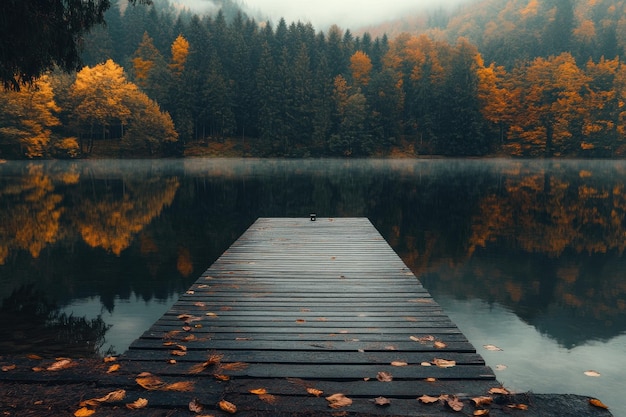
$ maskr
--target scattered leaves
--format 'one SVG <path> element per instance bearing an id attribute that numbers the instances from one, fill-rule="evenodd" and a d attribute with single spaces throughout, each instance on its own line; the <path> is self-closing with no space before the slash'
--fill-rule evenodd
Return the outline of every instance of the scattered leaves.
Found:
<path id="1" fill-rule="evenodd" d="M 267 390 L 264 388 L 257 388 L 259 389 L 255 389 L 249 390 L 249 392 L 256 395 L 260 395 L 267 394 Z"/>
<path id="2" fill-rule="evenodd" d="M 408 364 L 407 362 L 399 361 L 394 361 L 390 363 L 392 366 L 401 367 L 408 366 Z"/>
<path id="3" fill-rule="evenodd" d="M 122 401 L 126 395 L 126 391 L 122 389 L 122 390 L 113 391 L 109 393 L 103 397 L 99 398 L 95 398 L 83 401 L 79 404 L 81 407 L 90 406 L 94 407 L 102 403 L 107 402 L 113 402 Z"/>
<path id="4" fill-rule="evenodd" d="M 459 412 L 463 410 L 464 406 L 463 402 L 460 400 L 455 396 L 446 399 L 446 404 L 453 410 L 457 412 Z"/>
<path id="5" fill-rule="evenodd" d="M 480 406 L 490 405 L 493 401 L 493 398 L 491 397 L 485 396 L 482 396 L 478 397 L 472 398 L 472 400 L 477 407 Z"/>
<path id="6" fill-rule="evenodd" d="M 107 373 L 111 373 L 119 371 L 120 367 L 121 367 L 119 363 L 118 365 L 117 363 L 112 365 L 108 368 Z"/>
<path id="7" fill-rule="evenodd" d="M 382 371 L 377 373 L 376 379 L 381 382 L 392 382 L 393 378 L 392 374 L 388 372 Z"/>
<path id="8" fill-rule="evenodd" d="M 95 414 L 96 410 L 90 409 L 86 407 L 81 407 L 83 408 L 78 409 L 74 414 L 75 417 L 87 417 L 92 415 Z"/>
<path id="9" fill-rule="evenodd" d="M 373 400 L 374 404 L 378 406 L 389 406 L 391 403 L 391 401 L 387 398 L 380 396 Z"/>
<path id="10" fill-rule="evenodd" d="M 494 394 L 509 395 L 510 393 L 510 391 L 502 387 L 498 388 L 499 387 L 493 387 L 495 388 L 491 388 L 488 392 L 490 394 Z"/>
<path id="11" fill-rule="evenodd" d="M 486 350 L 493 351 L 502 351 L 502 349 L 494 345 L 488 344 L 487 345 L 483 345 L 483 346 Z"/>
<path id="12" fill-rule="evenodd" d="M 73 366 L 74 365 L 71 360 L 72 359 L 63 358 L 59 358 L 58 360 L 47 368 L 45 368 L 49 371 L 57 371 L 69 368 Z"/>
<path id="13" fill-rule="evenodd" d="M 140 409 L 145 408 L 148 404 L 148 400 L 144 398 L 138 398 L 137 400 L 131 403 L 126 404 L 126 407 L 130 409 Z"/>
<path id="14" fill-rule="evenodd" d="M 196 413 L 199 413 L 203 411 L 204 407 L 199 401 L 197 398 L 195 398 L 191 401 L 190 401 L 188 405 L 189 411 Z"/>
<path id="15" fill-rule="evenodd" d="M 599 408 L 608 409 L 609 407 L 604 404 L 599 400 L 594 398 L 588 400 L 591 405 Z"/>
<path id="16" fill-rule="evenodd" d="M 271 394 L 260 394 L 262 395 L 258 395 L 259 399 L 264 402 L 271 405 L 275 404 L 277 401 L 277 397 Z"/>
<path id="17" fill-rule="evenodd" d="M 309 387 L 309 388 L 306 389 L 307 393 L 308 393 L 317 397 L 320 397 L 323 393 L 323 391 L 318 389 Z"/>
<path id="18" fill-rule="evenodd" d="M 226 412 L 232 414 L 236 413 L 237 409 L 236 405 L 225 400 L 223 400 L 218 403 L 218 405 L 221 410 Z"/>
<path id="19" fill-rule="evenodd" d="M 438 397 L 434 397 L 426 395 L 424 395 L 420 397 L 417 399 L 421 402 L 425 404 L 431 404 L 439 401 L 440 398 Z"/>
<path id="20" fill-rule="evenodd" d="M 441 368 L 448 368 L 456 366 L 456 362 L 453 360 L 449 360 L 436 358 L 431 362 L 435 365 Z"/>
<path id="21" fill-rule="evenodd" d="M 352 400 L 341 393 L 337 393 L 330 396 L 326 397 L 326 399 L 329 403 L 329 407 L 336 409 L 337 408 L 341 408 L 346 406 L 350 406 L 352 404 Z"/>
<path id="22" fill-rule="evenodd" d="M 591 377 L 599 377 L 602 375 L 598 372 L 593 370 L 589 370 L 584 372 L 585 375 Z"/>

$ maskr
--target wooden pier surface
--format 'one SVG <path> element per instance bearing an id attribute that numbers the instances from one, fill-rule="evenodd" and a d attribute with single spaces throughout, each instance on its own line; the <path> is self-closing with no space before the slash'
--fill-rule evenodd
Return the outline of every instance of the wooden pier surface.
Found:
<path id="1" fill-rule="evenodd" d="M 86 370 L 78 366 L 62 372 L 39 372 L 38 383 L 82 387 L 67 390 L 67 395 L 85 399 L 124 389 L 125 399 L 85 406 L 100 415 L 128 415 L 125 405 L 139 398 L 148 399 L 148 407 L 132 411 L 133 415 L 213 415 L 230 415 L 228 409 L 242 416 L 374 416 L 429 416 L 460 415 L 443 399 L 427 405 L 416 398 L 445 396 L 464 405 L 461 415 L 473 415 L 479 409 L 489 410 L 489 416 L 509 415 L 521 411 L 508 406 L 523 404 L 524 398 L 493 395 L 494 403 L 476 407 L 470 398 L 488 395 L 490 389 L 500 387 L 492 370 L 366 218 L 275 219 L 263 218 L 255 222 L 191 287 L 179 300 L 118 359 L 119 370 L 107 373 L 108 363 Z M 589 410 L 585 398 L 571 397 L 566 404 L 576 412 L 568 414 L 562 405 L 554 415 L 611 415 L 600 410 Z M 35 390 L 31 371 L 19 371 L 31 365 L 19 364 L 10 377 L 15 381 L 29 382 L 15 390 Z M 553 415 L 539 409 L 541 400 L 537 396 L 521 416 Z M 352 404 L 333 409 L 327 397 L 342 393 Z M 50 403 L 43 402 L 37 415 L 54 415 L 40 411 Z M 582 407 L 591 414 L 580 414 Z"/>

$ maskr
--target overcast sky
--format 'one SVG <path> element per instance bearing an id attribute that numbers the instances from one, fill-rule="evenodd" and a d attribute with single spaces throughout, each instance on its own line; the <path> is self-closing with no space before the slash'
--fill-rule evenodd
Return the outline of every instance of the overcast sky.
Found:
<path id="1" fill-rule="evenodd" d="M 262 17 L 270 19 L 275 23 L 283 16 L 288 23 L 299 21 L 311 22 L 316 30 L 325 30 L 332 24 L 336 24 L 343 28 L 357 29 L 357 28 L 398 18 L 408 13 L 459 4 L 470 0 L 239 0 L 243 7 L 249 9 L 248 14 L 256 18 Z M 198 4 L 208 0 L 177 0 L 182 3 L 193 3 Z"/>

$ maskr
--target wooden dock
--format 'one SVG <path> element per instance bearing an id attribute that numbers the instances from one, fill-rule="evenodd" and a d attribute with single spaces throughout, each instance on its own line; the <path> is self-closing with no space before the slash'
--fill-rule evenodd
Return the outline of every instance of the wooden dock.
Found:
<path id="1" fill-rule="evenodd" d="M 255 222 L 198 280 L 161 319 L 132 344 L 123 357 L 125 365 L 150 372 L 166 383 L 193 381 L 194 389 L 184 395 L 152 395 L 151 404 L 186 406 L 192 397 L 213 413 L 220 401 L 225 400 L 237 406 L 238 412 L 308 412 L 314 415 L 332 410 L 326 397 L 339 392 L 352 399 L 352 404 L 339 411 L 392 415 L 415 415 L 422 405 L 416 399 L 423 395 L 438 396 L 445 394 L 465 399 L 471 396 L 486 395 L 490 388 L 499 386 L 492 371 L 459 330 L 366 218 L 320 219 L 288 219 L 262 218 Z M 391 405 L 377 405 L 372 401 L 378 397 L 389 398 Z M 170 404 L 179 397 L 186 404 Z"/>

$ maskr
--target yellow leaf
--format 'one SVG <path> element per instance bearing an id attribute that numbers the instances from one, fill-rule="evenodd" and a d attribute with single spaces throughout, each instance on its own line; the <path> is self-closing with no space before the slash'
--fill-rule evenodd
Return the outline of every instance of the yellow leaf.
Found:
<path id="1" fill-rule="evenodd" d="M 528 406 L 524 404 L 512 404 L 507 406 L 508 408 L 522 410 L 527 410 L 528 408 Z"/>
<path id="2" fill-rule="evenodd" d="M 321 396 L 323 393 L 323 391 L 315 388 L 308 388 L 306 389 L 308 393 L 317 397 Z"/>
<path id="3" fill-rule="evenodd" d="M 443 342 L 439 341 L 435 341 L 437 342 L 434 342 L 434 347 L 438 349 L 443 349 L 447 347 L 447 344 Z"/>
<path id="4" fill-rule="evenodd" d="M 435 358 L 433 361 L 433 364 L 439 367 L 444 368 L 448 368 L 456 366 L 456 362 L 452 360 L 448 360 Z"/>
<path id="5" fill-rule="evenodd" d="M 394 361 L 390 363 L 392 364 L 390 365 L 400 367 L 408 366 L 408 364 L 407 362 L 399 361 Z"/>
<path id="6" fill-rule="evenodd" d="M 83 401 L 79 404 L 81 407 L 88 406 L 96 406 L 102 403 L 107 402 L 113 402 L 122 401 L 125 397 L 126 391 L 122 389 L 122 390 L 113 391 L 109 393 L 103 397 L 99 398 L 95 398 Z"/>
<path id="7" fill-rule="evenodd" d="M 3 372 L 6 372 L 17 369 L 15 364 L 10 365 L 2 366 L 2 368 L 1 368 Z"/>
<path id="8" fill-rule="evenodd" d="M 74 365 L 70 359 L 60 359 L 58 360 L 47 368 L 45 368 L 49 371 L 57 371 L 69 368 L 70 367 Z"/>
<path id="9" fill-rule="evenodd" d="M 108 368 L 107 373 L 110 373 L 117 372 L 120 368 L 121 367 L 120 364 L 113 364 Z"/>
<path id="10" fill-rule="evenodd" d="M 488 392 L 491 394 L 496 394 L 509 395 L 510 393 L 507 389 L 494 387 L 495 388 L 491 388 Z"/>
<path id="11" fill-rule="evenodd" d="M 83 407 L 74 412 L 74 416 L 77 417 L 87 417 L 92 415 L 97 411 L 95 410 L 89 409 L 85 407 Z"/>
<path id="12" fill-rule="evenodd" d="M 425 404 L 431 404 L 439 401 L 440 398 L 438 397 L 434 397 L 426 395 L 424 395 L 420 397 L 417 399 L 421 402 Z"/>
<path id="13" fill-rule="evenodd" d="M 377 373 L 377 380 L 381 382 L 391 382 L 393 379 L 393 377 L 391 373 L 382 371 Z"/>
<path id="14" fill-rule="evenodd" d="M 380 406 L 387 406 L 391 404 L 391 401 L 387 398 L 381 396 L 376 398 L 373 401 L 375 405 Z"/>
<path id="15" fill-rule="evenodd" d="M 170 384 L 166 385 L 163 389 L 163 390 L 170 391 L 176 391 L 180 392 L 187 391 L 192 391 L 194 387 L 194 382 L 186 381 L 179 381 L 181 382 L 177 382 Z"/>
<path id="16" fill-rule="evenodd" d="M 188 407 L 191 412 L 199 413 L 203 411 L 204 406 L 199 402 L 197 398 L 194 398 L 188 405 Z"/>
<path id="17" fill-rule="evenodd" d="M 115 362 L 117 359 L 117 357 L 109 356 L 103 358 L 103 362 L 106 363 Z"/>
<path id="18" fill-rule="evenodd" d="M 172 350 L 170 353 L 175 356 L 184 356 L 188 353 L 186 351 L 178 350 Z"/>
<path id="19" fill-rule="evenodd" d="M 228 375 L 218 374 L 214 374 L 214 376 L 217 380 L 226 381 L 230 380 L 230 377 Z"/>
<path id="20" fill-rule="evenodd" d="M 352 400 L 341 393 L 337 393 L 327 397 L 326 398 L 326 399 L 329 403 L 329 407 L 334 408 L 340 408 L 351 405 L 352 404 Z"/>
<path id="21" fill-rule="evenodd" d="M 219 408 L 224 411 L 232 414 L 236 413 L 237 409 L 236 405 L 227 401 L 223 400 L 218 403 Z"/>
<path id="22" fill-rule="evenodd" d="M 447 405 L 453 410 L 457 412 L 461 411 L 464 407 L 464 406 L 463 402 L 458 399 L 457 397 L 451 397 L 453 398 L 448 398 L 446 401 Z"/>
<path id="23" fill-rule="evenodd" d="M 137 400 L 132 403 L 130 403 L 126 404 L 126 407 L 130 409 L 140 409 L 145 408 L 148 404 L 148 400 L 143 398 L 138 398 Z"/>
<path id="24" fill-rule="evenodd" d="M 267 394 L 267 390 L 264 388 L 259 388 L 257 389 L 253 389 L 248 391 L 253 394 L 260 395 Z"/>
<path id="25" fill-rule="evenodd" d="M 600 400 L 596 399 L 589 399 L 589 403 L 594 406 L 599 408 L 608 409 L 609 407 L 602 403 Z"/>
<path id="26" fill-rule="evenodd" d="M 476 406 L 480 406 L 489 405 L 492 403 L 493 399 L 492 397 L 482 396 L 478 397 L 472 398 L 472 400 Z"/>
<path id="27" fill-rule="evenodd" d="M 219 369 L 222 370 L 241 370 L 245 369 L 249 366 L 247 363 L 241 362 L 232 362 L 234 363 L 230 363 L 222 364 Z"/>
<path id="28" fill-rule="evenodd" d="M 428 378 L 426 378 L 425 381 L 428 382 L 436 382 L 436 378 L 430 377 Z"/>
<path id="29" fill-rule="evenodd" d="M 27 358 L 33 360 L 39 360 L 44 359 L 40 356 L 35 354 L 31 354 L 27 355 Z"/>
<path id="30" fill-rule="evenodd" d="M 475 410 L 473 413 L 474 416 L 484 416 L 489 414 L 489 410 L 485 409 L 480 409 L 482 410 Z"/>
<path id="31" fill-rule="evenodd" d="M 146 372 L 139 375 L 135 380 L 137 383 L 139 385 L 145 389 L 150 390 L 158 390 L 163 388 L 167 385 L 157 377 L 149 373 Z"/>

